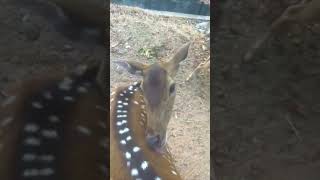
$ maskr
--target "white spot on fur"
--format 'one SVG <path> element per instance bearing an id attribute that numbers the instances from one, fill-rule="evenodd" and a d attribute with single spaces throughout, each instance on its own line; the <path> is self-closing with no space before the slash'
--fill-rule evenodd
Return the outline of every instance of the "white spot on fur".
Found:
<path id="1" fill-rule="evenodd" d="M 59 86 L 58 84 L 59 89 L 68 91 L 69 90 L 71 89 L 71 85 L 73 81 L 71 78 L 67 77 L 65 77 L 64 80 L 59 83 Z"/>
<path id="2" fill-rule="evenodd" d="M 131 170 L 131 175 L 133 176 L 137 176 L 139 174 L 138 169 L 134 168 Z"/>
<path id="3" fill-rule="evenodd" d="M 144 171 L 148 166 L 148 162 L 147 161 L 143 161 L 141 164 L 141 167 Z"/>
<path id="4" fill-rule="evenodd" d="M 33 161 L 38 157 L 34 154 L 24 154 L 22 158 L 23 161 Z"/>
<path id="5" fill-rule="evenodd" d="M 64 96 L 64 100 L 67 101 L 74 101 L 74 98 L 70 96 Z"/>
<path id="6" fill-rule="evenodd" d="M 123 130 L 119 130 L 119 134 L 123 134 L 130 131 L 129 130 L 128 128 L 124 128 Z"/>
<path id="7" fill-rule="evenodd" d="M 80 65 L 76 67 L 74 71 L 73 71 L 75 75 L 80 76 L 87 70 L 87 66 L 85 65 Z"/>
<path id="8" fill-rule="evenodd" d="M 77 92 L 82 93 L 87 93 L 88 91 L 85 87 L 81 86 L 77 87 Z"/>
<path id="9" fill-rule="evenodd" d="M 131 159 L 131 154 L 128 152 L 126 152 L 125 155 L 126 159 Z"/>
<path id="10" fill-rule="evenodd" d="M 13 117 L 7 117 L 1 121 L 1 126 L 4 127 L 6 126 L 13 121 Z"/>
<path id="11" fill-rule="evenodd" d="M 106 129 L 106 123 L 102 122 L 98 122 L 98 124 L 101 128 Z"/>
<path id="12" fill-rule="evenodd" d="M 126 120 L 122 120 L 121 123 L 123 124 L 128 122 Z"/>
<path id="13" fill-rule="evenodd" d="M 126 141 L 125 140 L 121 140 L 120 143 L 124 145 L 126 144 Z"/>
<path id="14" fill-rule="evenodd" d="M 11 104 L 16 100 L 16 96 L 10 96 L 6 98 L 1 105 L 3 106 L 1 107 L 4 107 Z"/>
<path id="15" fill-rule="evenodd" d="M 137 152 L 141 149 L 140 148 L 136 146 L 133 148 L 133 152 Z"/>
<path id="16" fill-rule="evenodd" d="M 54 170 L 51 168 L 44 168 L 39 170 L 39 175 L 44 176 L 49 176 L 54 174 Z"/>
<path id="17" fill-rule="evenodd" d="M 25 142 L 26 145 L 37 146 L 41 145 L 40 144 L 40 139 L 32 137 L 27 137 L 29 138 L 26 138 L 24 142 Z"/>
<path id="18" fill-rule="evenodd" d="M 58 136 L 58 134 L 56 130 L 52 130 L 51 128 L 51 130 L 47 129 L 45 129 L 41 131 L 42 136 L 48 138 L 57 138 Z"/>
<path id="19" fill-rule="evenodd" d="M 32 103 L 32 107 L 36 108 L 37 109 L 42 109 L 43 107 L 44 106 L 40 103 L 35 101 L 33 102 Z"/>
<path id="20" fill-rule="evenodd" d="M 57 117 L 59 116 L 52 115 L 51 114 L 48 118 L 50 122 L 55 123 L 59 122 L 61 120 Z"/>
<path id="21" fill-rule="evenodd" d="M 40 170 L 36 169 L 32 168 L 34 169 L 28 169 L 24 170 L 23 175 L 25 177 L 38 176 L 39 175 L 39 171 Z"/>
<path id="22" fill-rule="evenodd" d="M 28 132 L 33 133 L 39 130 L 39 126 L 33 123 L 28 123 L 30 124 L 26 124 L 24 128 L 24 131 Z"/>
<path id="23" fill-rule="evenodd" d="M 127 117 L 127 115 L 125 114 L 123 115 L 117 115 L 117 118 Z"/>
<path id="24" fill-rule="evenodd" d="M 86 127 L 78 125 L 76 128 L 79 132 L 86 135 L 90 135 L 91 134 L 91 130 Z"/>

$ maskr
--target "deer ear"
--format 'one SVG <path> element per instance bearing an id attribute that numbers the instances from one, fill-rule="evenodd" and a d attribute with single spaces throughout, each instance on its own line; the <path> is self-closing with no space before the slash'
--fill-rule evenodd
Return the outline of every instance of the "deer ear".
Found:
<path id="1" fill-rule="evenodd" d="M 169 61 L 164 63 L 164 65 L 169 74 L 173 77 L 175 76 L 179 68 L 179 63 L 185 59 L 186 59 L 187 55 L 188 55 L 189 47 L 191 43 L 189 42 L 185 44 L 180 48 L 179 48 L 173 56 Z"/>
<path id="2" fill-rule="evenodd" d="M 147 69 L 148 65 L 138 62 L 132 61 L 114 61 L 114 63 L 128 71 L 129 73 L 134 75 L 138 75 L 142 76 L 144 72 L 145 69 Z"/>

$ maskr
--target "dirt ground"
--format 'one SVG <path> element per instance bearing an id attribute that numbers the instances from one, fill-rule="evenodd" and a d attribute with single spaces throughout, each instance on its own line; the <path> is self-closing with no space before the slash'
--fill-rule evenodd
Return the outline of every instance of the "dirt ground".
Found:
<path id="1" fill-rule="evenodd" d="M 176 78 L 177 86 L 177 95 L 173 112 L 173 116 L 169 124 L 169 132 L 168 145 L 176 161 L 176 165 L 184 179 L 196 180 L 195 179 L 204 180 L 210 178 L 210 111 L 209 107 L 210 99 L 209 87 L 210 83 L 209 74 L 204 73 L 197 78 L 193 79 L 188 82 L 185 81 L 188 76 L 197 65 L 209 57 L 209 40 L 196 30 L 195 26 L 196 21 L 179 18 L 155 16 L 141 12 L 139 8 L 130 8 L 123 6 L 111 5 L 110 50 L 111 54 L 111 89 L 118 83 L 132 82 L 139 78 L 130 76 L 127 72 L 123 72 L 112 62 L 116 60 L 133 60 L 148 63 L 161 59 L 162 60 L 173 54 L 174 50 L 190 40 L 195 40 L 191 46 L 188 57 L 181 65 Z"/>
<path id="2" fill-rule="evenodd" d="M 274 19 L 279 16 L 288 5 L 294 1 L 283 0 L 279 1 L 233 0 L 223 0 L 218 5 L 217 15 L 218 21 L 214 26 L 213 35 L 214 52 L 213 77 L 214 86 L 212 107 L 214 119 L 214 137 L 215 145 L 212 158 L 218 180 L 320 180 L 320 123 L 319 119 L 320 111 L 320 88 L 319 81 L 320 63 L 319 59 L 320 55 L 320 36 L 319 25 L 314 25 L 307 27 L 298 27 L 282 33 L 268 40 L 259 53 L 251 62 L 243 63 L 242 57 L 258 36 L 262 35 Z"/>

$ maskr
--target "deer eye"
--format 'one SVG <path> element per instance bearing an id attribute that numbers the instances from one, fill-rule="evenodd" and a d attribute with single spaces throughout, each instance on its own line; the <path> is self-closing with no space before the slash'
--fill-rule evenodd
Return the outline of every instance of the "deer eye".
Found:
<path id="1" fill-rule="evenodd" d="M 170 95 L 175 92 L 175 83 L 171 84 L 169 89 Z"/>

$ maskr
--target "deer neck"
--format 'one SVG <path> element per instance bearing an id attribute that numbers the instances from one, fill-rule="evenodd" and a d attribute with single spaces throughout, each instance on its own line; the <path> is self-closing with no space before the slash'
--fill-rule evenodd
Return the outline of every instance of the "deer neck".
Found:
<path id="1" fill-rule="evenodd" d="M 113 121 L 111 123 L 111 137 L 114 137 L 115 143 L 111 142 L 111 146 L 115 146 L 118 147 L 118 154 L 123 168 L 126 169 L 128 175 L 128 179 L 134 178 L 149 179 L 181 179 L 176 169 L 173 164 L 173 159 L 167 148 L 164 154 L 160 154 L 150 149 L 146 143 L 145 134 L 148 115 L 146 113 L 146 105 L 143 96 L 143 92 L 140 87 L 140 82 L 137 82 L 129 86 L 118 88 L 113 98 L 112 111 Z"/>

